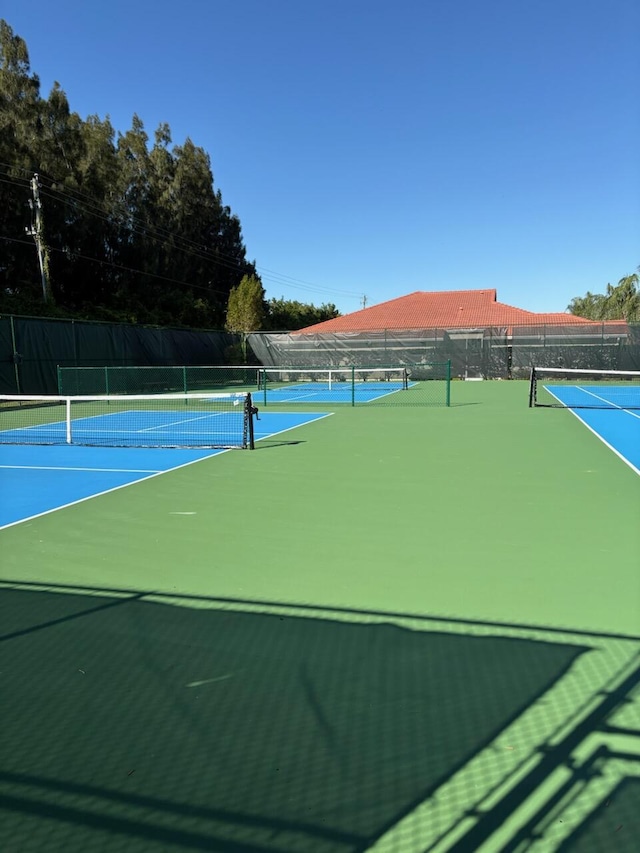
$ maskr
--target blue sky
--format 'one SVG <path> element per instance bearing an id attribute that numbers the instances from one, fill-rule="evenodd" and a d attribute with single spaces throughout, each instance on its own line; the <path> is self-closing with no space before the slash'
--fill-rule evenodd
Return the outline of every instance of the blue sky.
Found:
<path id="1" fill-rule="evenodd" d="M 210 154 L 216 187 L 241 222 L 249 259 L 255 260 L 268 295 L 315 303 L 334 302 L 343 313 L 413 291 L 496 287 L 500 301 L 533 311 L 563 311 L 573 296 L 602 291 L 640 266 L 640 51 L 640 4 L 635 0 L 399 0 L 393 3 L 376 0 L 183 0 L 112 0 L 108 5 L 77 0 L 0 0 L 0 15 L 28 44 L 33 72 L 39 75 L 44 97 L 57 79 L 79 115 L 109 115 L 116 130 L 126 132 L 137 112 L 150 136 L 161 121 L 170 124 L 174 144 L 188 136 Z"/>

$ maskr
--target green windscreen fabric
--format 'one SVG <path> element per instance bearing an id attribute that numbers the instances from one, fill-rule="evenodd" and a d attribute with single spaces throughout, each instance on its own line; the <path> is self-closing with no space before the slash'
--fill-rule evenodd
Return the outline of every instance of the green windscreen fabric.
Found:
<path id="1" fill-rule="evenodd" d="M 17 367 L 12 338 L 12 318 L 7 316 L 0 316 L 0 387 L 3 393 L 20 393 L 20 388 L 17 379 Z"/>
<path id="2" fill-rule="evenodd" d="M 57 367 L 83 367 L 224 364 L 227 350 L 236 342 L 236 336 L 222 331 L 206 331 L 158 328 L 120 324 L 96 323 L 68 320 L 8 316 L 0 318 L 0 393 L 58 394 Z"/>

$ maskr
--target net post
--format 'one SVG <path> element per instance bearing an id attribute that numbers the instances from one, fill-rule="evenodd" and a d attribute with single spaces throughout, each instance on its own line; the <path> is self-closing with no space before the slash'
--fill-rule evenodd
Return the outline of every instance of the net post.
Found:
<path id="1" fill-rule="evenodd" d="M 251 450 L 255 450 L 254 425 L 253 419 L 254 415 L 254 410 L 251 393 L 250 392 L 246 394 L 245 407 L 245 426 L 247 435 L 245 439 L 245 447 Z"/>
<path id="2" fill-rule="evenodd" d="M 446 406 L 450 408 L 451 377 L 451 360 L 449 359 L 446 363 Z"/>
<path id="3" fill-rule="evenodd" d="M 67 397 L 65 402 L 66 416 L 66 444 L 72 444 L 71 423 L 71 398 Z"/>
<path id="4" fill-rule="evenodd" d="M 59 364 L 56 366 L 57 380 L 57 388 L 58 394 L 62 394 L 63 393 L 61 385 L 62 381 L 62 379 L 61 368 Z"/>
<path id="5" fill-rule="evenodd" d="M 532 366 L 530 376 L 529 401 L 529 408 L 533 407 L 534 405 L 536 394 L 536 375 L 535 368 L 536 367 Z"/>
<path id="6" fill-rule="evenodd" d="M 351 403 L 352 407 L 355 407 L 355 367 L 356 366 L 352 365 L 351 370 L 351 397 L 352 401 Z"/>
<path id="7" fill-rule="evenodd" d="M 109 370 L 108 366 L 105 366 L 104 370 L 105 374 L 105 395 L 109 395 L 109 381 L 108 370 Z"/>
<path id="8" fill-rule="evenodd" d="M 182 375 L 183 381 L 183 390 L 186 395 L 188 391 L 187 384 L 187 370 L 186 366 L 183 366 L 182 371 L 183 377 Z"/>

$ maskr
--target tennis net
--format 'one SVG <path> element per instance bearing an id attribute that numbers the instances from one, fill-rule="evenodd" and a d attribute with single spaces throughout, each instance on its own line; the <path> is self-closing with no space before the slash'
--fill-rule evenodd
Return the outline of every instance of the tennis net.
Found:
<path id="1" fill-rule="evenodd" d="M 640 409 L 640 371 L 590 370 L 541 367 L 533 367 L 531 371 L 529 394 L 529 407 L 553 407 L 577 409 Z"/>
<path id="2" fill-rule="evenodd" d="M 53 444 L 126 447 L 254 448 L 253 419 L 254 410 L 250 393 L 227 393 L 223 394 L 180 394 L 80 396 L 46 396 L 0 395 L 0 444 Z"/>

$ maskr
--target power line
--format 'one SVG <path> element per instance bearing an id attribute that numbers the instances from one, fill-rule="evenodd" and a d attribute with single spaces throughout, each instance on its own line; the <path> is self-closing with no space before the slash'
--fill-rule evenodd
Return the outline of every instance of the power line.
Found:
<path id="1" fill-rule="evenodd" d="M 124 214 L 132 224 L 131 228 L 133 232 L 159 242 L 164 242 L 168 239 L 172 240 L 172 248 L 190 256 L 216 264 L 226 269 L 238 269 L 239 260 L 217 249 L 210 250 L 193 241 L 165 228 L 157 226 L 153 228 L 135 216 Z M 72 202 L 106 222 L 113 223 L 113 214 L 106 210 L 100 201 L 78 189 L 51 187 L 41 189 L 41 194 L 56 200 Z M 315 284 L 254 264 L 261 277 L 273 284 L 278 284 L 309 293 L 322 293 L 360 298 L 360 293 Z M 21 171 L 29 175 L 28 170 L 9 164 L 0 162 L 0 166 Z M 58 178 L 41 173 L 41 177 L 46 177 L 51 183 L 62 183 Z M 14 182 L 23 181 L 28 185 L 28 179 L 14 178 Z M 11 181 L 0 179 L 7 184 Z M 249 266 L 252 262 L 245 261 Z"/>
<path id="2" fill-rule="evenodd" d="M 97 263 L 102 265 L 148 277 L 182 285 L 189 288 L 206 291 L 212 293 L 228 296 L 227 291 L 221 291 L 202 285 L 198 285 L 158 274 L 141 270 L 116 263 L 106 259 L 102 259 L 74 252 L 71 253 L 73 257 Z M 0 235 L 0 239 L 5 241 L 23 244 L 32 247 L 32 242 Z M 56 247 L 48 246 L 49 251 L 67 255 L 67 251 Z"/>
<path id="3" fill-rule="evenodd" d="M 222 257 L 217 257 L 218 250 L 203 250 L 195 251 L 180 245 L 174 241 L 172 248 L 186 254 L 209 263 L 215 264 L 226 269 L 237 270 L 240 264 L 237 260 L 228 261 L 230 257 L 221 252 Z M 95 258 L 75 252 L 71 253 L 77 257 L 116 267 L 125 270 L 156 278 L 183 284 L 186 286 L 225 296 L 229 295 L 226 291 L 218 290 L 212 287 L 185 282 L 157 274 L 119 265 L 104 259 Z M 56 196 L 55 191 L 51 192 L 41 188 L 41 194 L 56 201 L 67 203 L 73 202 L 83 210 L 109 224 L 118 224 L 116 219 L 102 214 L 102 210 L 96 205 L 88 205 L 59 191 Z M 175 241 L 191 242 L 193 246 L 197 246 L 193 241 L 187 241 L 183 238 L 164 229 L 166 236 L 140 224 L 141 220 L 131 217 L 134 224 L 128 226 L 130 231 L 141 236 L 145 236 L 158 243 L 164 243 L 168 237 Z M 12 183 L 1 178 L 4 183 Z M 56 251 L 63 251 L 52 247 Z"/>

